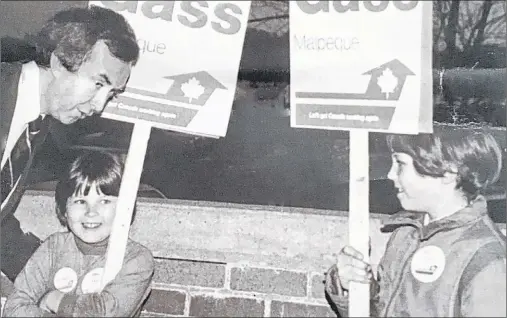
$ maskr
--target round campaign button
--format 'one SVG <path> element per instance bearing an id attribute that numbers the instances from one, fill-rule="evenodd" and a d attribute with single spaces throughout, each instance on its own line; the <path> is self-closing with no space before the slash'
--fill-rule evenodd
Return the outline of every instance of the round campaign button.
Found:
<path id="1" fill-rule="evenodd" d="M 56 289 L 64 293 L 67 293 L 71 291 L 76 287 L 78 279 L 77 277 L 77 273 L 71 268 L 67 267 L 62 267 L 64 268 L 59 269 L 55 275 L 54 278 L 53 282 Z"/>
<path id="2" fill-rule="evenodd" d="M 444 270 L 446 261 L 444 252 L 440 247 L 436 246 L 425 246 L 416 251 L 412 259 L 411 266 L 411 272 L 414 277 L 419 281 L 424 283 L 428 283 L 436 281 L 440 277 Z"/>
<path id="3" fill-rule="evenodd" d="M 96 268 L 91 270 L 85 275 L 81 284 L 81 289 L 83 294 L 93 293 L 100 292 L 101 288 L 101 281 L 104 270 L 103 268 Z"/>

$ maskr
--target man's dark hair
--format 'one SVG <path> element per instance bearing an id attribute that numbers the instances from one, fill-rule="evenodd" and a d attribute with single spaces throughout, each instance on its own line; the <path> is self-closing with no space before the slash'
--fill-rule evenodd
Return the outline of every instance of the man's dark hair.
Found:
<path id="1" fill-rule="evenodd" d="M 135 65 L 139 57 L 139 48 L 135 34 L 127 20 L 120 14 L 112 10 L 96 6 L 92 6 L 85 8 L 73 8 L 56 13 L 52 18 L 47 21 L 38 34 L 31 38 L 31 42 L 35 45 L 37 52 L 35 61 L 39 66 L 49 67 L 52 52 L 56 55 L 67 70 L 71 72 L 77 71 L 97 42 L 103 40 L 113 56 L 125 62 Z"/>

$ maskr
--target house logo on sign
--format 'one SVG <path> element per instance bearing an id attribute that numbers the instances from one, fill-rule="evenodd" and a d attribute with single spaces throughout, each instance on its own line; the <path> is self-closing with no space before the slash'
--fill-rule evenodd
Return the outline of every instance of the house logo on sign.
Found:
<path id="1" fill-rule="evenodd" d="M 399 99 L 406 81 L 407 77 L 415 75 L 411 70 L 397 59 L 395 59 L 369 70 L 361 75 L 369 75 L 370 79 L 367 87 L 365 93 L 336 93 L 314 92 L 296 92 L 296 98 L 336 99 L 345 100 L 361 100 L 384 101 L 384 100 L 393 101 L 392 107 L 396 107 L 396 103 Z"/>
<path id="2" fill-rule="evenodd" d="M 227 89 L 225 86 L 207 72 L 205 71 L 169 76 L 163 77 L 174 81 L 165 94 L 164 98 L 169 100 L 181 102 L 189 104 L 203 106 L 205 104 L 216 89 Z"/>
<path id="3" fill-rule="evenodd" d="M 369 71 L 362 75 L 370 75 L 371 78 L 364 96 L 368 99 L 377 100 L 399 100 L 403 88 L 407 77 L 407 76 L 416 75 L 402 63 L 399 60 L 395 59 Z"/>
<path id="4" fill-rule="evenodd" d="M 295 91 L 296 110 L 295 114 L 297 125 L 313 126 L 379 129 L 389 129 L 393 117 L 408 76 L 416 75 L 408 67 L 396 58 L 361 74 L 370 77 L 366 90 L 360 93 Z M 361 104 L 350 104 L 351 101 L 360 101 Z"/>
<path id="5" fill-rule="evenodd" d="M 228 90 L 225 86 L 206 71 L 201 71 L 197 72 L 187 73 L 162 77 L 173 81 L 165 93 L 160 93 L 129 87 L 126 90 L 127 92 L 172 101 L 180 102 L 191 105 L 198 106 L 204 106 L 216 89 L 221 89 Z"/>

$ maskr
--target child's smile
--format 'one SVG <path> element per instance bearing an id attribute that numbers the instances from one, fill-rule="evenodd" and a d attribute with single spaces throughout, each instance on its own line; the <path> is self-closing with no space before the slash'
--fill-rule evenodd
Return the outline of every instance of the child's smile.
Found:
<path id="1" fill-rule="evenodd" d="M 83 227 L 87 229 L 95 229 L 102 225 L 102 223 L 91 223 L 87 222 L 89 223 L 82 223 Z"/>

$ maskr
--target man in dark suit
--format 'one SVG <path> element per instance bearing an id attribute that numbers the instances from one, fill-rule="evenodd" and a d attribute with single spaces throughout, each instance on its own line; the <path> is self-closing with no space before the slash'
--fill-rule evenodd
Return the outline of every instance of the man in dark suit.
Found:
<path id="1" fill-rule="evenodd" d="M 111 10 L 93 6 L 89 8 L 75 8 L 59 12 L 45 24 L 39 33 L 33 38 L 36 54 L 34 61 L 21 63 L 1 63 L 0 99 L 1 167 L 1 270 L 12 282 L 40 243 L 40 240 L 32 234 L 23 232 L 14 214 L 24 191 L 26 178 L 34 155 L 46 136 L 50 122 L 57 120 L 64 124 L 70 124 L 80 119 L 102 111 L 109 100 L 124 90 L 131 72 L 139 57 L 139 49 L 134 32 L 123 16 Z"/>

